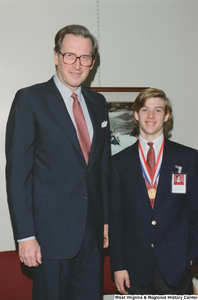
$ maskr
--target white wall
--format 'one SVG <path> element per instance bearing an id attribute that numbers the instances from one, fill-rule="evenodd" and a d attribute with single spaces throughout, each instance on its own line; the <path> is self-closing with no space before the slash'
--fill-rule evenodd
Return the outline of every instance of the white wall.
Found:
<path id="1" fill-rule="evenodd" d="M 196 148 L 198 147 L 198 124 L 197 120 L 198 106 L 197 84 L 198 78 L 198 0 L 192 0 L 71 0 L 0 0 L 0 64 L 1 68 L 0 79 L 0 197 L 0 251 L 14 249 L 14 245 L 6 199 L 4 168 L 5 168 L 4 144 L 5 126 L 8 113 L 14 94 L 19 88 L 49 79 L 54 73 L 54 66 L 52 53 L 53 49 L 53 40 L 56 33 L 63 26 L 74 23 L 86 25 L 94 35 L 98 34 L 97 25 L 99 21 L 100 47 L 100 55 L 101 61 L 99 78 L 97 73 L 91 86 L 129 87 L 142 86 L 156 87 L 164 90 L 172 101 L 174 114 L 174 126 L 171 139 Z M 99 12 L 99 20 L 97 19 L 97 12 Z"/>
<path id="2" fill-rule="evenodd" d="M 198 136 L 196 133 L 198 129 L 197 115 L 198 109 L 198 97 L 197 93 L 198 69 L 198 1 L 194 0 L 128 0 L 120 1 L 118 0 L 110 1 L 102 0 L 100 6 L 100 33 L 101 39 L 100 43 L 101 63 L 101 85 L 110 86 L 144 86 L 155 87 L 163 89 L 171 99 L 173 104 L 174 118 L 174 128 L 172 138 L 187 145 L 197 148 L 198 142 Z M 109 10 L 112 12 L 109 19 Z"/>
<path id="3" fill-rule="evenodd" d="M 69 24 L 82 24 L 90 28 L 94 35 L 97 35 L 97 27 L 96 18 L 97 10 L 96 1 L 92 0 L 53 1 L 43 0 L 0 0 L 0 64 L 1 68 L 0 79 L 0 175 L 0 247 L 0 251 L 6 250 L 14 248 L 11 226 L 7 207 L 5 187 L 5 161 L 4 148 L 5 130 L 6 122 L 11 103 L 16 92 L 20 88 L 50 79 L 53 75 L 55 71 L 53 59 L 54 36 L 59 29 Z M 97 85 L 97 77 L 96 75 L 94 85 Z"/>

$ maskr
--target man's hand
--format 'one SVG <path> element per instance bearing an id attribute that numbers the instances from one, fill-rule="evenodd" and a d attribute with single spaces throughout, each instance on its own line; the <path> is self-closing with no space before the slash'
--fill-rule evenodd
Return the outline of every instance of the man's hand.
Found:
<path id="1" fill-rule="evenodd" d="M 105 224 L 104 227 L 104 235 L 103 248 L 108 248 L 109 244 L 108 229 L 108 224 Z"/>
<path id="2" fill-rule="evenodd" d="M 19 242 L 19 255 L 20 261 L 29 267 L 38 267 L 42 262 L 41 257 L 42 257 L 41 253 L 41 249 L 36 239 L 32 239 L 34 240 L 23 241 Z"/>
<path id="3" fill-rule="evenodd" d="M 114 276 L 115 282 L 116 287 L 121 294 L 128 294 L 128 293 L 125 289 L 124 284 L 125 282 L 126 287 L 130 288 L 130 282 L 128 272 L 127 270 L 121 270 L 123 271 L 118 271 L 114 272 Z"/>

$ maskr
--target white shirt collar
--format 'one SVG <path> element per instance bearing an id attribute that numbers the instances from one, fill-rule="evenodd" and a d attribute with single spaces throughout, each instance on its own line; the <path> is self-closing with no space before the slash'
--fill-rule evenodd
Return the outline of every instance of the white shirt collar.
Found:
<path id="1" fill-rule="evenodd" d="M 56 73 L 54 76 L 54 81 L 63 98 L 65 102 L 69 101 L 73 92 L 74 91 L 72 91 L 60 81 Z M 79 101 L 81 102 L 81 85 L 75 92 L 77 95 Z"/>
<path id="2" fill-rule="evenodd" d="M 152 141 L 154 145 L 153 145 L 155 152 L 157 158 L 158 155 L 160 150 L 164 137 L 163 132 L 160 136 L 153 141 Z M 147 156 L 147 154 L 149 147 L 147 143 L 149 143 L 139 135 L 139 140 L 141 144 L 142 149 L 145 156 L 146 158 Z"/>

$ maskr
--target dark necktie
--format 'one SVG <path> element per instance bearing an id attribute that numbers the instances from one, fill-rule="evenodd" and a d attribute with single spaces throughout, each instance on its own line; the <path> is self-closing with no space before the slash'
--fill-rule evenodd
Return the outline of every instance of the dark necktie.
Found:
<path id="1" fill-rule="evenodd" d="M 91 143 L 88 130 L 86 121 L 80 104 L 77 98 L 76 92 L 75 94 L 74 92 L 71 96 L 73 99 L 73 113 L 77 129 L 78 134 L 78 138 L 80 146 L 86 162 L 87 165 L 88 163 L 91 146 Z"/>

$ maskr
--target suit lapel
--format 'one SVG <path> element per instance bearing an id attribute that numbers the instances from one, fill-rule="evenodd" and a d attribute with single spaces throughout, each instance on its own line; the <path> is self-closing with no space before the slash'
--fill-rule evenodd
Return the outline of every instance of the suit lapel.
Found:
<path id="1" fill-rule="evenodd" d="M 136 188 L 140 196 L 141 202 L 142 200 L 144 204 L 150 213 L 153 211 L 151 207 L 150 202 L 147 191 L 145 183 L 142 172 L 139 155 L 138 145 L 138 141 L 131 147 L 131 151 L 132 152 L 128 153 L 128 158 L 129 159 L 125 160 L 125 166 L 127 169 L 132 181 L 133 181 Z M 136 200 L 139 201 L 139 199 Z"/>
<path id="2" fill-rule="evenodd" d="M 154 208 L 154 211 L 157 210 L 157 209 L 162 201 L 167 190 L 168 189 L 172 190 L 171 189 L 171 179 L 172 173 L 175 168 L 175 163 L 177 160 L 175 156 L 175 154 L 172 150 L 171 146 L 171 142 L 167 139 L 165 137 L 165 142 L 164 146 L 162 163 L 161 168 L 159 180 L 157 190 Z"/>
<path id="3" fill-rule="evenodd" d="M 70 117 L 65 105 L 64 101 L 54 82 L 53 77 L 51 80 L 46 83 L 46 87 L 45 96 L 46 104 L 50 110 L 51 112 L 65 130 L 68 137 L 71 141 L 79 153 L 82 157 L 84 159 L 78 140 L 78 139 L 75 128 Z"/>

